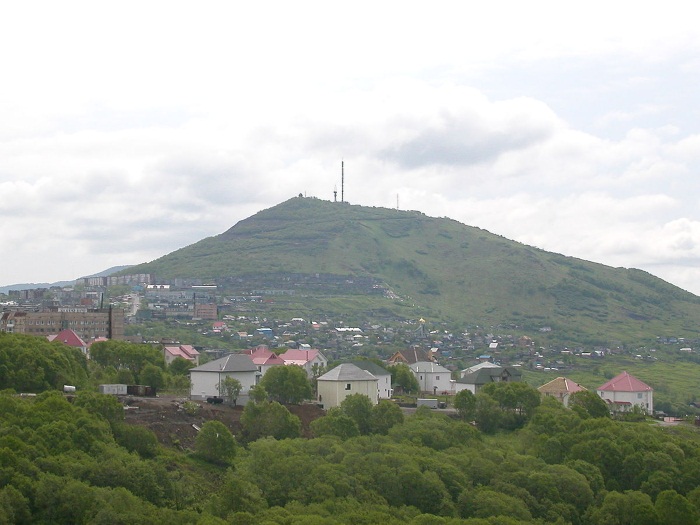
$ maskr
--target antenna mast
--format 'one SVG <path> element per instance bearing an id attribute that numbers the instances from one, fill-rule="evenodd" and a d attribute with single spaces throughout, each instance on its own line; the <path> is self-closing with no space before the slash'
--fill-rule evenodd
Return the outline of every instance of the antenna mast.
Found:
<path id="1" fill-rule="evenodd" d="M 344 162 L 345 161 L 341 160 L 341 203 L 345 202 L 344 201 Z"/>

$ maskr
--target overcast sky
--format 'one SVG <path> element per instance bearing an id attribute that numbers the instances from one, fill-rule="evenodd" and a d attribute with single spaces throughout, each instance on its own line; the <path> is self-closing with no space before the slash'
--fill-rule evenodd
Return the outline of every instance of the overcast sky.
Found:
<path id="1" fill-rule="evenodd" d="M 328 2 L 296 2 L 7 2 L 0 10 L 0 285 L 73 279 L 117 265 L 143 263 L 227 229 L 240 220 L 301 193 L 332 201 L 334 186 L 340 191 L 340 161 L 345 161 L 345 200 L 358 204 L 418 210 L 432 216 L 445 216 L 539 248 L 614 266 L 640 268 L 700 295 L 700 32 L 686 2 Z"/>

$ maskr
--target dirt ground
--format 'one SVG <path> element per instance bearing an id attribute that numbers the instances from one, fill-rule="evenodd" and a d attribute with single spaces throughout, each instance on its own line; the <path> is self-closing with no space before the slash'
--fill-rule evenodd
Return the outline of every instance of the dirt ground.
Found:
<path id="1" fill-rule="evenodd" d="M 202 401 L 195 401 L 199 407 L 194 415 L 188 414 L 182 406 L 189 399 L 170 396 L 163 396 L 155 398 L 133 397 L 129 396 L 122 399 L 125 406 L 125 421 L 130 424 L 143 426 L 154 432 L 161 444 L 165 446 L 183 449 L 192 449 L 197 432 L 195 426 L 200 428 L 206 422 L 212 420 L 218 420 L 227 426 L 235 436 L 240 434 L 241 429 L 240 418 L 243 412 L 243 407 L 235 407 L 227 405 L 212 405 Z M 289 411 L 300 418 L 302 426 L 302 436 L 311 437 L 309 426 L 313 420 L 324 415 L 324 411 L 314 404 L 287 405 Z"/>

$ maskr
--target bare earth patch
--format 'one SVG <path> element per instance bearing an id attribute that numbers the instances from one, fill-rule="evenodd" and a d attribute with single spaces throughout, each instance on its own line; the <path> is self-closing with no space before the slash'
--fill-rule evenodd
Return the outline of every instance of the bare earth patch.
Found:
<path id="1" fill-rule="evenodd" d="M 214 405 L 198 401 L 194 402 L 199 406 L 193 416 L 184 410 L 184 403 L 189 399 L 172 396 L 162 396 L 157 398 L 127 397 L 122 399 L 125 406 L 125 422 L 129 424 L 143 426 L 154 432 L 161 444 L 165 446 L 192 450 L 197 432 L 195 426 L 200 428 L 206 421 L 217 420 L 223 423 L 235 435 L 239 435 L 241 431 L 240 418 L 243 412 L 243 407 L 226 405 Z M 287 405 L 286 407 L 290 412 L 300 418 L 302 426 L 302 437 L 311 437 L 309 425 L 313 420 L 325 415 L 325 411 L 314 404 Z"/>

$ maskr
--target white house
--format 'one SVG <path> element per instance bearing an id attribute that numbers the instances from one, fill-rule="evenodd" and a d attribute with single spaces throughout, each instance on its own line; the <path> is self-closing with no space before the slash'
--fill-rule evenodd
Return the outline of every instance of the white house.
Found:
<path id="1" fill-rule="evenodd" d="M 607 402 L 613 411 L 624 411 L 631 410 L 634 406 L 638 406 L 649 414 L 653 414 L 653 389 L 638 379 L 624 371 L 620 374 L 598 388 L 597 392 L 600 397 Z"/>
<path id="2" fill-rule="evenodd" d="M 223 396 L 224 392 L 220 385 L 228 376 L 237 379 L 242 387 L 237 403 L 244 406 L 248 399 L 250 389 L 257 384 L 261 375 L 250 356 L 242 354 L 231 354 L 221 358 L 190 369 L 191 391 L 190 399 L 199 400 L 214 396 Z"/>
<path id="3" fill-rule="evenodd" d="M 343 363 L 324 374 L 317 379 L 317 384 L 318 400 L 325 409 L 339 406 L 346 397 L 353 394 L 362 394 L 367 396 L 373 404 L 378 404 L 378 380 L 373 374 L 350 363 Z"/>
<path id="4" fill-rule="evenodd" d="M 579 384 L 565 377 L 557 377 L 557 378 L 545 384 L 538 387 L 538 391 L 545 396 L 554 397 L 568 407 L 569 399 L 572 393 L 587 390 Z"/>
<path id="5" fill-rule="evenodd" d="M 300 366 L 305 369 L 309 378 L 313 377 L 316 370 L 324 370 L 328 362 L 326 357 L 317 349 L 289 349 L 283 354 L 279 355 L 286 365 L 295 365 Z"/>
<path id="6" fill-rule="evenodd" d="M 378 399 L 390 399 L 393 395 L 393 391 L 391 377 L 391 372 L 390 372 L 372 361 L 364 360 L 360 360 L 358 361 L 352 361 L 356 366 L 371 373 L 371 374 L 377 378 L 378 382 Z"/>
<path id="7" fill-rule="evenodd" d="M 420 390 L 423 392 L 428 392 L 434 395 L 452 392 L 451 372 L 444 367 L 434 362 L 420 361 L 409 365 L 419 383 Z"/>

